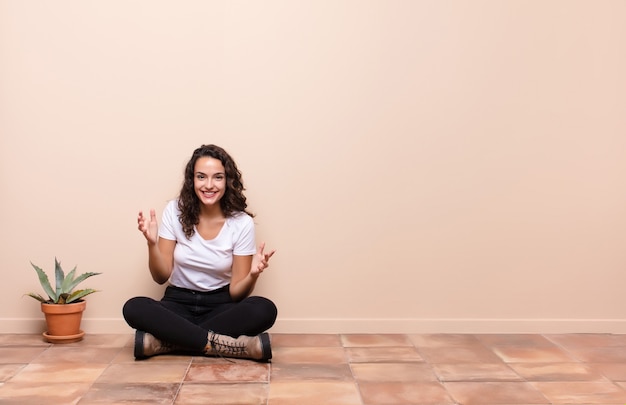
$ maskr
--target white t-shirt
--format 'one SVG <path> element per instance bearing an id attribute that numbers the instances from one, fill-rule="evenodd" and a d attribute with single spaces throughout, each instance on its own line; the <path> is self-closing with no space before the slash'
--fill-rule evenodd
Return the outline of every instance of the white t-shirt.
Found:
<path id="1" fill-rule="evenodd" d="M 174 286 L 201 291 L 209 291 L 217 289 L 230 283 L 232 272 L 233 255 L 252 255 L 256 253 L 255 232 L 253 218 L 243 212 L 237 213 L 231 217 L 227 217 L 223 226 L 216 238 L 209 240 L 204 240 L 196 231 L 190 239 L 186 237 L 179 219 L 178 200 L 172 200 L 167 205 L 163 213 L 161 225 L 159 229 L 159 237 L 177 242 L 174 251 L 174 260 L 172 273 L 169 282 Z"/>

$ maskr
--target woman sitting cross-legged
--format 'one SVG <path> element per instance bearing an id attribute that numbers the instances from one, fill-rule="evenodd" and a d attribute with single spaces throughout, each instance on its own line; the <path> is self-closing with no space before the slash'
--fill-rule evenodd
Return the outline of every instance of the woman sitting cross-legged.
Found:
<path id="1" fill-rule="evenodd" d="M 169 283 L 161 300 L 144 297 L 133 297 L 123 306 L 123 315 L 128 324 L 135 329 L 134 355 L 137 360 L 161 354 L 177 352 L 270 361 L 272 354 L 269 335 L 266 331 L 275 323 L 278 308 L 268 298 L 251 295 L 256 283 L 275 251 L 264 252 L 265 245 L 261 244 L 257 253 L 253 215 L 248 212 L 241 175 L 234 161 L 226 151 L 216 145 L 203 145 L 194 151 L 185 169 L 183 186 L 177 199 L 169 202 L 164 210 L 160 228 L 153 208 L 147 218 L 141 211 L 138 216 L 138 228 L 147 240 L 148 250 L 148 266 L 152 277 L 158 284 Z"/>

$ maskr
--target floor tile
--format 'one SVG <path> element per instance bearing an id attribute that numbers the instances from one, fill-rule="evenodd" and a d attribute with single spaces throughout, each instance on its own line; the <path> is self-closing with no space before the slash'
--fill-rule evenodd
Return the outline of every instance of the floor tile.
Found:
<path id="1" fill-rule="evenodd" d="M 531 347 L 535 348 L 540 347 L 554 347 L 555 343 L 551 341 L 543 335 L 535 334 L 482 334 L 476 336 L 480 342 L 489 347 L 513 346 L 522 347 Z"/>
<path id="2" fill-rule="evenodd" d="M 626 382 L 626 363 L 589 363 L 589 367 L 603 375 L 610 380 L 615 381 Z"/>
<path id="3" fill-rule="evenodd" d="M 82 347 L 86 346 L 95 347 L 112 347 L 119 348 L 127 346 L 131 343 L 134 343 L 134 335 L 128 334 L 86 334 L 80 342 L 65 344 L 62 346 L 77 347 Z"/>
<path id="4" fill-rule="evenodd" d="M 444 347 L 418 347 L 418 351 L 427 362 L 432 363 L 498 363 L 502 361 L 494 352 L 480 345 L 474 345 L 470 347 L 467 346 L 463 347 L 458 346 Z"/>
<path id="5" fill-rule="evenodd" d="M 266 405 L 269 388 L 269 384 L 251 383 L 221 384 L 197 384 L 183 384 L 175 401 L 175 405 L 205 405 L 209 404 L 230 405 Z"/>
<path id="6" fill-rule="evenodd" d="M 619 347 L 616 346 L 612 347 L 570 347 L 567 349 L 573 358 L 575 358 L 580 361 L 592 363 L 626 363 L 626 347 Z"/>
<path id="7" fill-rule="evenodd" d="M 383 335 L 377 334 L 345 334 L 340 336 L 344 347 L 373 347 L 390 346 L 394 347 L 403 346 L 413 346 L 412 342 L 406 335 L 400 334 L 387 334 Z"/>
<path id="8" fill-rule="evenodd" d="M 125 346 L 119 350 L 117 354 L 112 360 L 113 363 L 133 363 L 136 361 L 134 357 L 134 348 Z M 171 356 L 157 356 L 154 358 L 159 358 L 161 357 L 166 358 Z"/>
<path id="9" fill-rule="evenodd" d="M 21 363 L 28 363 L 34 360 L 49 348 L 46 346 L 27 346 L 23 347 L 0 347 L 0 364 Z"/>
<path id="10" fill-rule="evenodd" d="M 359 384 L 359 388 L 363 404 L 368 405 L 377 405 L 384 404 L 386 405 L 433 404 L 443 405 L 448 404 L 455 404 L 455 402 L 449 395 L 443 386 L 437 382 L 412 382 L 408 383 L 398 382 L 368 382 Z"/>
<path id="11" fill-rule="evenodd" d="M 342 347 L 341 337 L 337 334 L 271 334 L 271 341 L 272 347 Z"/>
<path id="12" fill-rule="evenodd" d="M 474 347 L 480 343 L 475 335 L 467 334 L 414 334 L 409 336 L 409 338 L 416 347 L 436 348 L 453 347 L 468 347 L 466 346 Z"/>
<path id="13" fill-rule="evenodd" d="M 63 382 L 20 382 L 12 381 L 4 384 L 0 387 L 0 403 L 4 405 L 30 405 L 53 404 L 66 404 L 68 405 L 77 404 L 82 397 L 89 391 L 92 383 L 78 382 L 74 382 L 70 384 Z"/>
<path id="14" fill-rule="evenodd" d="M 525 382 L 451 382 L 445 384 L 446 389 L 457 402 L 464 405 L 496 405 L 507 404 L 511 405 L 518 404 L 550 404 L 549 400 L 536 388 L 529 383 Z"/>
<path id="15" fill-rule="evenodd" d="M 252 362 L 246 359 L 228 358 L 224 358 L 217 356 L 188 356 L 187 359 L 192 364 L 209 364 L 238 363 L 247 364 Z M 166 357 L 178 358 L 178 361 L 184 360 L 184 356 L 158 356 L 161 358 L 168 358 Z"/>
<path id="16" fill-rule="evenodd" d="M 52 363 L 50 364 L 30 364 L 25 367 L 9 380 L 9 382 L 42 383 L 93 383 L 107 368 L 107 364 L 100 364 Z"/>
<path id="17" fill-rule="evenodd" d="M 422 363 L 357 363 L 351 365 L 352 371 L 355 378 L 358 382 L 372 382 L 393 381 L 398 382 L 421 381 L 436 381 L 437 378 L 429 364 Z"/>
<path id="18" fill-rule="evenodd" d="M 15 375 L 20 371 L 27 365 L 25 364 L 0 364 L 0 382 L 2 382 L 6 381 Z"/>
<path id="19" fill-rule="evenodd" d="M 358 363 L 387 362 L 422 362 L 424 360 L 414 347 L 350 347 L 346 349 L 346 354 L 349 362 Z"/>
<path id="20" fill-rule="evenodd" d="M 212 364 L 208 363 L 192 364 L 188 370 L 184 382 L 189 383 L 246 382 L 269 382 L 269 364 L 252 362 L 242 363 L 231 363 L 226 362 Z"/>
<path id="21" fill-rule="evenodd" d="M 493 351 L 504 361 L 508 363 L 547 363 L 568 362 L 572 362 L 576 361 L 573 357 L 564 351 L 557 347 L 534 347 L 503 346 L 494 348 Z"/>
<path id="22" fill-rule="evenodd" d="M 604 376 L 597 371 L 580 363 L 511 363 L 508 365 L 527 381 L 595 381 L 606 380 Z"/>
<path id="23" fill-rule="evenodd" d="M 268 405 L 319 405 L 323 404 L 342 405 L 361 405 L 362 403 L 356 384 L 352 382 L 314 381 L 291 381 L 289 382 L 280 382 L 272 383 L 270 388 Z"/>
<path id="24" fill-rule="evenodd" d="M 533 382 L 532 384 L 536 387 L 554 404 L 622 404 L 626 403 L 626 391 L 618 385 L 610 382 Z"/>
<path id="25" fill-rule="evenodd" d="M 573 347 L 613 347 L 617 346 L 626 347 L 626 334 L 548 334 L 546 338 L 566 348 Z"/>
<path id="26" fill-rule="evenodd" d="M 166 405 L 172 404 L 178 392 L 180 383 L 138 384 L 120 383 L 105 384 L 97 383 L 93 385 L 80 401 L 80 405 L 93 405 L 100 404 L 104 405 L 127 404 L 143 404 Z"/>
<path id="27" fill-rule="evenodd" d="M 99 383 L 113 383 L 122 381 L 129 383 L 173 383 L 182 381 L 189 367 L 189 363 L 161 363 L 140 362 L 133 364 L 111 364 L 97 381 Z"/>
<path id="28" fill-rule="evenodd" d="M 41 334 L 0 334 L 0 347 L 7 346 L 44 346 L 48 347 L 52 345 L 45 341 Z"/>
<path id="29" fill-rule="evenodd" d="M 272 363 L 292 363 L 327 364 L 347 363 L 347 357 L 344 349 L 340 347 L 280 347 L 273 349 Z"/>
<path id="30" fill-rule="evenodd" d="M 141 360 L 138 362 L 161 363 L 190 363 L 194 357 L 194 356 L 183 354 L 169 354 L 167 355 L 160 355 L 151 357 L 145 360 Z M 119 350 L 117 354 L 112 360 L 113 363 L 138 363 L 134 356 L 134 347 L 124 346 Z"/>
<path id="31" fill-rule="evenodd" d="M 434 364 L 433 369 L 435 373 L 441 381 L 449 382 L 456 381 L 464 381 L 468 382 L 475 381 L 522 381 L 521 377 L 507 365 L 503 363 L 465 363 L 463 364 L 454 363 L 450 364 Z"/>
<path id="32" fill-rule="evenodd" d="M 120 352 L 121 348 L 97 347 L 90 347 L 86 346 L 82 347 L 73 347 L 66 345 L 60 345 L 49 348 L 32 361 L 32 363 L 110 363 L 117 355 Z"/>
<path id="33" fill-rule="evenodd" d="M 352 381 L 353 377 L 349 364 L 292 364 L 286 363 L 284 364 L 272 364 L 271 371 L 271 382 L 283 381 L 306 380 L 329 380 Z"/>

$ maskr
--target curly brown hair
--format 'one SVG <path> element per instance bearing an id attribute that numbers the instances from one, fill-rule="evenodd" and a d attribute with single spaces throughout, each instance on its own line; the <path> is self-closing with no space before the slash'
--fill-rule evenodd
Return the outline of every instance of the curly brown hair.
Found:
<path id="1" fill-rule="evenodd" d="M 195 150 L 185 168 L 183 184 L 179 196 L 178 203 L 178 207 L 181 213 L 179 219 L 185 234 L 189 239 L 194 233 L 194 226 L 199 223 L 200 205 L 200 201 L 195 192 L 194 185 L 194 173 L 196 161 L 202 157 L 210 157 L 220 160 L 225 169 L 226 181 L 226 187 L 225 192 L 220 201 L 220 206 L 225 216 L 228 217 L 233 215 L 238 212 L 244 212 L 252 217 L 255 215 L 246 210 L 247 207 L 246 198 L 243 193 L 245 189 L 243 185 L 241 173 L 238 169 L 234 160 L 224 149 L 218 146 L 210 144 L 211 145 L 203 145 Z"/>

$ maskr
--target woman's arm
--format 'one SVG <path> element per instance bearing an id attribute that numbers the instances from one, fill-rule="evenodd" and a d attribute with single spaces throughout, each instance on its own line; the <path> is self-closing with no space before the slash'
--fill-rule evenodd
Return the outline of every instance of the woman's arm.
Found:
<path id="1" fill-rule="evenodd" d="M 269 265 L 269 260 L 275 252 L 275 249 L 269 253 L 264 253 L 265 243 L 262 243 L 257 254 L 253 256 L 252 255 L 244 256 L 233 256 L 232 275 L 230 287 L 230 294 L 234 301 L 239 301 L 251 294 L 254 289 L 257 280 L 259 276 Z"/>
<path id="2" fill-rule="evenodd" d="M 154 244 L 148 243 L 149 257 L 149 267 L 153 280 L 159 284 L 163 284 L 168 281 L 172 271 L 173 265 L 173 252 L 177 241 L 159 238 L 158 243 Z"/>
<path id="3" fill-rule="evenodd" d="M 143 234 L 147 241 L 149 254 L 149 267 L 152 277 L 157 283 L 162 284 L 168 280 L 171 274 L 173 265 L 173 251 L 177 241 L 160 238 L 158 236 L 158 225 L 155 210 L 151 208 L 149 220 L 144 217 L 143 212 L 139 212 L 138 219 L 138 229 Z"/>
<path id="4" fill-rule="evenodd" d="M 258 276 L 254 277 L 250 274 L 250 270 L 252 261 L 252 255 L 244 256 L 235 256 L 233 258 L 231 283 L 230 284 L 230 295 L 234 301 L 240 301 L 252 293 L 254 289 Z"/>

